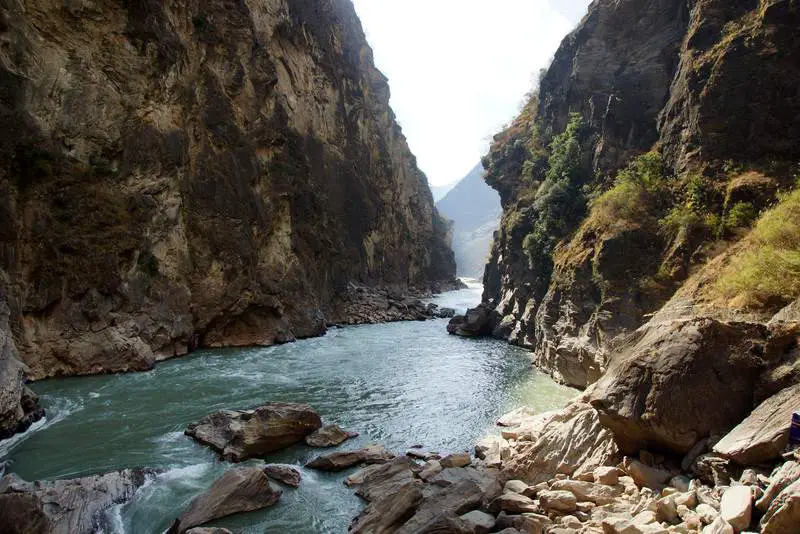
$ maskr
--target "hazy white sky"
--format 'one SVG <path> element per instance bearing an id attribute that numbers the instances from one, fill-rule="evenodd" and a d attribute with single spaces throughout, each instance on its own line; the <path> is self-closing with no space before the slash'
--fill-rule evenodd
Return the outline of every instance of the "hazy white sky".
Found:
<path id="1" fill-rule="evenodd" d="M 392 95 L 391 104 L 422 170 L 426 173 L 431 185 L 441 185 L 463 178 L 486 152 L 491 136 L 516 115 L 524 96 L 532 87 L 541 67 L 546 66 L 561 40 L 578 23 L 590 0 L 353 0 L 368 39 L 374 50 L 376 65 L 388 77 Z"/>

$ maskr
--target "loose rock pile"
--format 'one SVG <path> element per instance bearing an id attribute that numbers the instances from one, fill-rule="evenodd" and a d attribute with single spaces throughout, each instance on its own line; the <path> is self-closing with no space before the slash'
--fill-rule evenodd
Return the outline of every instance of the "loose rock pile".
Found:
<path id="1" fill-rule="evenodd" d="M 372 324 L 412 320 L 425 320 L 439 318 L 449 318 L 455 316 L 455 311 L 451 308 L 441 308 L 437 305 L 432 303 L 425 303 L 420 299 L 427 295 L 410 295 L 402 294 L 389 290 L 351 284 L 343 298 L 343 302 L 340 306 L 341 310 L 333 315 L 338 318 L 339 324 Z"/>

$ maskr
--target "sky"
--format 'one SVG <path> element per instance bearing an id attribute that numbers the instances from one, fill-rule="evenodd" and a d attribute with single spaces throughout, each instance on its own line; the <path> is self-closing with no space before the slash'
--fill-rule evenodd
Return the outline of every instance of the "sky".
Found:
<path id="1" fill-rule="evenodd" d="M 390 102 L 420 167 L 427 174 L 430 185 L 444 185 L 463 178 L 488 150 L 490 138 L 519 113 L 525 94 L 533 88 L 540 68 L 547 66 L 559 44 L 585 13 L 590 0 L 353 0 L 374 53 L 376 66 L 388 77 L 392 95 Z"/>

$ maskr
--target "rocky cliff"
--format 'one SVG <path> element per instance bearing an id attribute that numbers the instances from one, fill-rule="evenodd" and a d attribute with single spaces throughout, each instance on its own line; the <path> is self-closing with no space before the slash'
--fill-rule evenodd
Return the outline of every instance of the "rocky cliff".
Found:
<path id="1" fill-rule="evenodd" d="M 427 184 L 390 109 L 388 81 L 373 65 L 372 55 L 350 0 L 250 0 L 173 3 L 117 0 L 95 1 L 7 1 L 0 3 L 0 116 L 5 127 L 0 134 L 0 290 L 9 303 L 12 335 L 31 378 L 147 369 L 157 360 L 183 354 L 193 348 L 276 343 L 324 333 L 327 323 L 340 322 L 339 297 L 353 283 L 405 292 L 435 288 L 451 281 L 456 271 L 444 221 L 436 213 Z"/>
<path id="2" fill-rule="evenodd" d="M 775 203 L 779 193 L 793 188 L 800 158 L 800 101 L 796 92 L 800 73 L 795 57 L 800 50 L 798 2 L 788 0 L 731 3 L 711 0 L 594 1 L 579 27 L 564 40 L 535 95 L 510 127 L 496 136 L 485 162 L 488 183 L 499 191 L 505 211 L 485 277 L 484 309 L 489 322 L 476 324 L 465 330 L 493 335 L 533 349 L 537 363 L 571 386 L 585 387 L 602 376 L 618 344 L 669 301 L 671 311 L 682 309 L 715 317 L 764 320 L 797 296 L 792 288 L 747 308 L 731 293 L 700 311 L 693 308 L 703 292 L 678 291 L 683 285 L 710 288 L 720 279 L 721 270 L 710 267 L 703 282 L 686 282 L 702 266 L 719 256 L 729 258 L 760 214 Z"/>

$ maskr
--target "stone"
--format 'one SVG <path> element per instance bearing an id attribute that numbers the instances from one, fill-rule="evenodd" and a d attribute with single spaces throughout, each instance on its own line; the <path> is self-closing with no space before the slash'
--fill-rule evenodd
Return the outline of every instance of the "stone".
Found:
<path id="1" fill-rule="evenodd" d="M 703 528 L 702 534 L 735 534 L 733 527 L 725 521 L 725 520 L 718 516 L 712 523 Z"/>
<path id="2" fill-rule="evenodd" d="M 573 402 L 563 409 L 538 415 L 536 429 L 531 432 L 532 441 L 518 442 L 515 448 L 516 452 L 504 464 L 504 471 L 510 476 L 528 481 L 534 484 L 552 479 L 557 474 L 577 476 L 583 473 L 593 472 L 597 467 L 607 465 L 617 458 L 617 449 L 610 432 L 601 425 L 596 411 L 584 402 Z"/>
<path id="3" fill-rule="evenodd" d="M 365 467 L 348 476 L 343 482 L 346 486 L 350 487 L 355 486 L 362 484 L 367 475 L 381 468 L 382 464 L 373 464 Z"/>
<path id="4" fill-rule="evenodd" d="M 763 513 L 769 509 L 774 499 L 793 483 L 800 478 L 800 463 L 793 461 L 788 461 L 775 469 L 770 478 L 769 484 L 761 497 L 756 501 L 756 508 Z"/>
<path id="5" fill-rule="evenodd" d="M 385 463 L 393 459 L 394 455 L 386 450 L 383 446 L 372 446 L 352 451 L 335 452 L 327 455 L 323 455 L 316 458 L 307 463 L 305 467 L 322 471 L 340 471 L 362 463 L 373 464 L 378 464 Z"/>
<path id="6" fill-rule="evenodd" d="M 350 530 L 351 534 L 366 534 L 396 531 L 408 518 L 412 516 L 423 499 L 422 482 L 417 480 L 406 483 L 391 494 L 370 503 L 351 525 Z"/>
<path id="7" fill-rule="evenodd" d="M 611 503 L 622 494 L 622 488 L 574 480 L 560 480 L 551 484 L 550 488 L 553 490 L 561 490 L 568 491 L 575 495 L 578 501 L 587 502 L 592 502 L 598 505 L 602 505 Z"/>
<path id="8" fill-rule="evenodd" d="M 731 525 L 736 532 L 740 532 L 747 529 L 751 523 L 753 499 L 751 489 L 747 486 L 737 486 L 728 488 L 722 496 L 720 508 L 720 516 Z"/>
<path id="9" fill-rule="evenodd" d="M 672 477 L 672 473 L 668 471 L 648 466 L 638 460 L 627 457 L 623 461 L 624 469 L 633 479 L 639 487 L 660 488 L 666 484 Z"/>
<path id="10" fill-rule="evenodd" d="M 216 519 L 237 513 L 256 510 L 268 507 L 277 503 L 281 495 L 281 491 L 273 490 L 263 469 L 256 467 L 242 467 L 228 471 L 214 482 L 209 489 L 194 499 L 180 516 L 173 524 L 169 532 L 180 534 L 193 527 L 202 525 Z"/>
<path id="11" fill-rule="evenodd" d="M 704 503 L 702 503 L 697 506 L 695 511 L 699 516 L 703 523 L 708 524 L 712 523 L 719 515 L 719 512 L 711 506 Z"/>
<path id="12" fill-rule="evenodd" d="M 412 448 L 406 451 L 406 455 L 410 457 L 426 461 L 439 458 L 438 454 L 425 450 L 420 447 L 418 448 Z"/>
<path id="13" fill-rule="evenodd" d="M 458 516 L 481 506 L 485 499 L 485 491 L 473 480 L 463 479 L 455 483 L 437 488 L 429 488 L 430 492 L 426 492 L 425 498 L 420 504 L 415 513 L 397 530 L 397 534 L 410 534 L 420 532 L 434 531 L 435 526 L 450 517 Z"/>
<path id="14" fill-rule="evenodd" d="M 464 316 L 456 316 L 452 318 L 447 327 L 448 333 L 466 337 L 475 337 L 490 334 L 488 310 L 482 304 L 475 308 L 469 309 Z"/>
<path id="15" fill-rule="evenodd" d="M 540 492 L 538 496 L 541 507 L 547 510 L 570 513 L 575 511 L 577 508 L 577 500 L 574 494 L 568 491 L 549 490 L 549 491 Z"/>
<path id="16" fill-rule="evenodd" d="M 690 490 L 684 493 L 678 493 L 673 496 L 674 501 L 676 505 L 681 506 L 685 506 L 689 508 L 695 508 L 698 502 L 696 494 L 694 490 Z"/>
<path id="17" fill-rule="evenodd" d="M 631 454 L 649 446 L 685 455 L 703 437 L 716 434 L 723 435 L 751 412 L 755 388 L 753 377 L 761 368 L 763 362 L 752 354 L 752 346 L 766 343 L 769 335 L 766 325 L 751 323 L 727 323 L 708 318 L 694 318 L 682 321 L 652 321 L 636 336 L 634 344 L 621 350 L 590 394 L 591 404 L 599 412 L 602 425 L 612 431 L 621 451 Z M 713 411 L 708 409 L 707 398 L 725 398 L 728 402 L 715 404 Z"/>
<path id="18" fill-rule="evenodd" d="M 128 501 L 141 486 L 156 473 L 135 468 L 74 479 L 27 482 L 12 474 L 7 475 L 0 479 L 0 525 L 16 528 L 10 533 L 83 534 L 95 533 L 97 524 L 101 523 L 103 512 L 115 505 Z"/>
<path id="19" fill-rule="evenodd" d="M 800 479 L 797 479 L 782 490 L 778 496 L 773 499 L 764 515 L 761 519 L 760 523 L 762 530 L 762 534 L 781 534 L 795 532 L 800 524 Z"/>
<path id="20" fill-rule="evenodd" d="M 667 522 L 671 524 L 675 524 L 680 523 L 677 508 L 677 506 L 672 496 L 667 496 L 656 500 L 656 512 L 659 522 Z"/>
<path id="21" fill-rule="evenodd" d="M 233 534 L 230 530 L 222 528 L 216 527 L 195 527 L 197 528 L 192 528 L 186 531 L 186 534 Z"/>
<path id="22" fill-rule="evenodd" d="M 685 493 L 689 491 L 689 485 L 691 481 L 688 477 L 681 475 L 672 477 L 669 481 L 669 485 L 679 491 Z"/>
<path id="23" fill-rule="evenodd" d="M 471 461 L 470 453 L 457 453 L 448 455 L 444 457 L 439 461 L 441 466 L 444 468 L 463 467 L 470 465 Z"/>
<path id="24" fill-rule="evenodd" d="M 619 480 L 619 471 L 616 467 L 602 466 L 595 469 L 593 473 L 595 483 L 611 486 L 615 486 Z"/>
<path id="25" fill-rule="evenodd" d="M 542 534 L 550 528 L 551 528 L 552 522 L 548 517 L 540 514 L 532 513 L 524 513 L 520 515 L 510 515 L 505 512 L 501 512 L 497 517 L 496 529 L 500 529 L 511 528 L 517 531 L 529 534 Z"/>
<path id="26" fill-rule="evenodd" d="M 424 465 L 423 468 L 419 474 L 419 477 L 423 480 L 427 481 L 428 479 L 440 474 L 443 468 L 439 460 L 431 460 Z"/>
<path id="27" fill-rule="evenodd" d="M 603 519 L 601 524 L 604 534 L 642 534 L 641 529 L 634 525 L 627 519 L 620 517 L 609 517 L 604 519 Z"/>
<path id="28" fill-rule="evenodd" d="M 347 440 L 358 436 L 358 433 L 349 432 L 344 430 L 337 425 L 326 425 L 316 430 L 304 438 L 306 444 L 312 447 L 316 447 L 323 448 L 337 446 Z"/>
<path id="29" fill-rule="evenodd" d="M 509 492 L 501 495 L 494 500 L 493 507 L 500 508 L 498 509 L 512 514 L 531 513 L 536 513 L 540 511 L 539 507 L 534 500 L 519 494 Z"/>
<path id="30" fill-rule="evenodd" d="M 198 422 L 190 424 L 184 433 L 203 444 L 209 446 L 229 461 L 240 462 L 252 457 L 259 457 L 288 447 L 303 440 L 304 437 L 323 425 L 319 416 L 308 404 L 284 403 L 270 403 L 251 410 L 221 410 L 203 418 Z"/>
<path id="31" fill-rule="evenodd" d="M 474 510 L 460 516 L 460 518 L 467 526 L 470 533 L 479 534 L 487 534 L 495 527 L 495 517 L 479 510 Z"/>
<path id="32" fill-rule="evenodd" d="M 567 528 L 578 529 L 582 528 L 582 524 L 580 520 L 574 516 L 569 515 L 560 517 L 560 524 Z"/>
<path id="33" fill-rule="evenodd" d="M 720 441 L 714 446 L 714 452 L 730 458 L 739 464 L 745 466 L 762 464 L 778 458 L 788 444 L 792 413 L 797 410 L 800 405 L 800 383 L 783 390 L 764 401 L 745 419 L 735 427 Z"/>
<path id="34" fill-rule="evenodd" d="M 383 464 L 379 464 L 376 468 L 372 469 L 364 476 L 359 488 L 357 489 L 356 494 L 368 501 L 377 501 L 396 492 L 410 482 L 415 481 L 415 474 L 420 468 L 412 459 L 402 456 Z"/>
<path id="35" fill-rule="evenodd" d="M 658 521 L 655 512 L 649 510 L 645 510 L 640 512 L 633 517 L 632 522 L 635 525 L 644 525 L 653 523 Z"/>
<path id="36" fill-rule="evenodd" d="M 475 453 L 476 457 L 482 460 L 490 467 L 500 467 L 504 461 L 510 457 L 511 453 L 509 442 L 500 436 L 496 436 L 492 435 L 484 438 L 478 441 L 475 447 Z"/>
<path id="37" fill-rule="evenodd" d="M 263 469 L 267 476 L 272 479 L 295 488 L 299 487 L 301 480 L 301 473 L 296 469 L 288 466 L 276 465 L 266 465 Z"/>
<path id="38" fill-rule="evenodd" d="M 529 485 L 524 482 L 520 480 L 509 480 L 504 486 L 504 491 L 507 492 L 522 494 L 529 488 Z"/>

